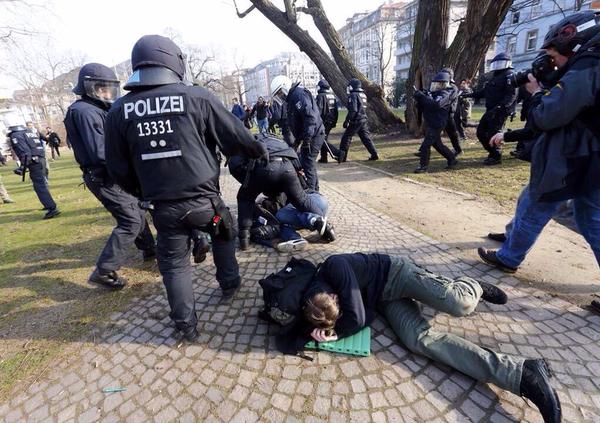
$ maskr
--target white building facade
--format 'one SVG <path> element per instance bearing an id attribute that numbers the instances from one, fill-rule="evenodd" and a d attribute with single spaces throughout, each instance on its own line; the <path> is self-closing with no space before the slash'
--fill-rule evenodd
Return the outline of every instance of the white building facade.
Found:
<path id="1" fill-rule="evenodd" d="M 394 70 L 398 79 L 407 79 L 412 61 L 412 49 L 418 10 L 419 2 L 420 1 L 416 0 L 409 3 L 405 6 L 399 23 L 396 28 L 396 38 L 395 63 Z M 457 33 L 460 22 L 466 14 L 468 1 L 450 1 L 449 26 L 448 36 L 446 44 L 448 47 L 452 42 Z"/>
<path id="2" fill-rule="evenodd" d="M 496 46 L 496 53 L 507 52 L 512 56 L 514 66 L 516 70 L 522 70 L 530 67 L 531 63 L 540 51 L 545 35 L 552 26 L 565 17 L 576 12 L 578 5 L 580 5 L 580 10 L 588 10 L 592 2 L 576 0 L 519 0 L 514 2 L 505 19 L 499 28 Z"/>
<path id="3" fill-rule="evenodd" d="M 289 77 L 293 83 L 299 82 L 305 87 L 310 90 L 316 96 L 316 87 L 321 75 L 315 64 L 303 52 L 285 52 L 270 60 L 263 62 L 251 69 L 247 70 L 243 76 L 243 82 L 246 102 L 250 104 L 255 103 L 260 95 L 266 99 L 270 98 L 270 84 L 273 78 L 279 75 L 285 75 Z"/>
<path id="4" fill-rule="evenodd" d="M 386 2 L 375 10 L 370 12 L 357 13 L 346 20 L 346 24 L 338 31 L 343 43 L 357 68 L 368 80 L 383 87 L 387 94 L 391 89 L 395 75 L 394 70 L 395 61 L 396 41 L 395 37 L 396 27 L 401 21 L 406 2 Z"/>

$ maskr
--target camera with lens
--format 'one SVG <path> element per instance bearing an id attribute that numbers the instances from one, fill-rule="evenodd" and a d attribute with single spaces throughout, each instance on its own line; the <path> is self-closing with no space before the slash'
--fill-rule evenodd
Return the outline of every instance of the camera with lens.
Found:
<path id="1" fill-rule="evenodd" d="M 532 63 L 531 68 L 513 74 L 509 80 L 511 85 L 515 88 L 522 86 L 529 82 L 528 74 L 532 74 L 538 82 L 547 87 L 553 85 L 557 71 L 557 67 L 553 59 L 550 55 L 543 53 L 538 56 Z"/>

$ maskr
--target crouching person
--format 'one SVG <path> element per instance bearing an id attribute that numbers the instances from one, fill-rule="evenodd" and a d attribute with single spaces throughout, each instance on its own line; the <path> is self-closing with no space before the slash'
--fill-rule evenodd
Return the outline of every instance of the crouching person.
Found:
<path id="1" fill-rule="evenodd" d="M 415 265 L 409 258 L 367 253 L 332 255 L 322 265 L 315 279 L 307 290 L 303 300 L 303 316 L 311 327 L 311 335 L 317 342 L 324 342 L 352 335 L 371 323 L 377 310 L 385 317 L 402 344 L 414 353 L 422 355 L 451 367 L 481 382 L 494 384 L 501 388 L 530 399 L 539 409 L 545 422 L 560 422 L 561 410 L 558 396 L 549 383 L 550 371 L 544 359 L 530 359 L 493 352 L 451 333 L 436 332 L 425 319 L 421 313 L 419 302 L 456 317 L 472 314 L 480 300 L 503 305 L 507 300 L 506 294 L 495 286 L 466 277 L 452 279 L 431 273 Z"/>
<path id="2" fill-rule="evenodd" d="M 270 198 L 281 198 L 281 194 L 285 194 L 284 207 L 276 212 L 276 221 L 284 227 L 280 234 L 273 231 L 273 235 L 282 236 L 283 240 L 276 248 L 281 251 L 286 252 L 302 249 L 308 243 L 296 233 L 294 229 L 306 229 L 319 231 L 322 239 L 329 242 L 335 239 L 332 225 L 327 220 L 327 211 L 328 205 L 324 197 L 318 193 L 307 189 L 298 158 L 296 152 L 283 141 L 277 138 L 263 134 L 259 136 L 257 142 L 263 143 L 269 152 L 269 161 L 261 160 L 255 161 L 239 156 L 234 157 L 229 160 L 229 168 L 232 175 L 242 184 L 237 195 L 240 248 L 244 250 L 248 248 L 252 234 L 251 230 L 253 226 L 253 212 L 256 208 L 255 201 L 261 193 Z"/>

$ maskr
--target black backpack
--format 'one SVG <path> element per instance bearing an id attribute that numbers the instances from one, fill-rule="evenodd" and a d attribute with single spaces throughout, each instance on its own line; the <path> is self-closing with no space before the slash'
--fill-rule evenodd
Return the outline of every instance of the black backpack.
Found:
<path id="1" fill-rule="evenodd" d="M 263 290 L 264 307 L 259 313 L 259 317 L 269 322 L 275 323 L 282 326 L 288 326 L 295 322 L 301 311 L 301 303 L 303 296 L 317 272 L 318 267 L 308 260 L 292 258 L 283 269 L 264 278 L 258 282 Z"/>

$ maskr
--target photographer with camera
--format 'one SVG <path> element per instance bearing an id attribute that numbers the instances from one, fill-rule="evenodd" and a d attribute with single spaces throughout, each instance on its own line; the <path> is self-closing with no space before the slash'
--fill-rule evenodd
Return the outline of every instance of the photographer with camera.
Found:
<path id="1" fill-rule="evenodd" d="M 502 154 L 500 148 L 490 146 L 490 140 L 497 133 L 501 131 L 505 124 L 507 119 L 511 114 L 517 94 L 513 81 L 514 76 L 511 57 L 505 53 L 500 53 L 493 58 L 491 62 L 491 69 L 493 72 L 493 78 L 487 82 L 482 90 L 476 91 L 470 94 L 463 95 L 462 98 L 474 98 L 476 99 L 485 98 L 486 111 L 482 117 L 477 128 L 477 136 L 480 142 L 488 153 L 488 157 L 482 162 L 486 165 L 496 165 L 501 163 Z"/>
<path id="2" fill-rule="evenodd" d="M 569 16 L 552 27 L 546 36 L 542 47 L 551 58 L 558 69 L 558 82 L 545 96 L 539 81 L 532 74 L 528 75 L 529 82 L 525 86 L 538 103 L 529 114 L 529 121 L 541 133 L 532 149 L 530 183 L 520 198 L 511 230 L 501 249 L 497 251 L 479 248 L 478 252 L 483 261 L 507 272 L 515 272 L 545 226 L 564 200 L 573 199 L 575 218 L 579 230 L 591 247 L 600 265 L 600 119 L 600 17 L 599 12 L 585 11 Z"/>

